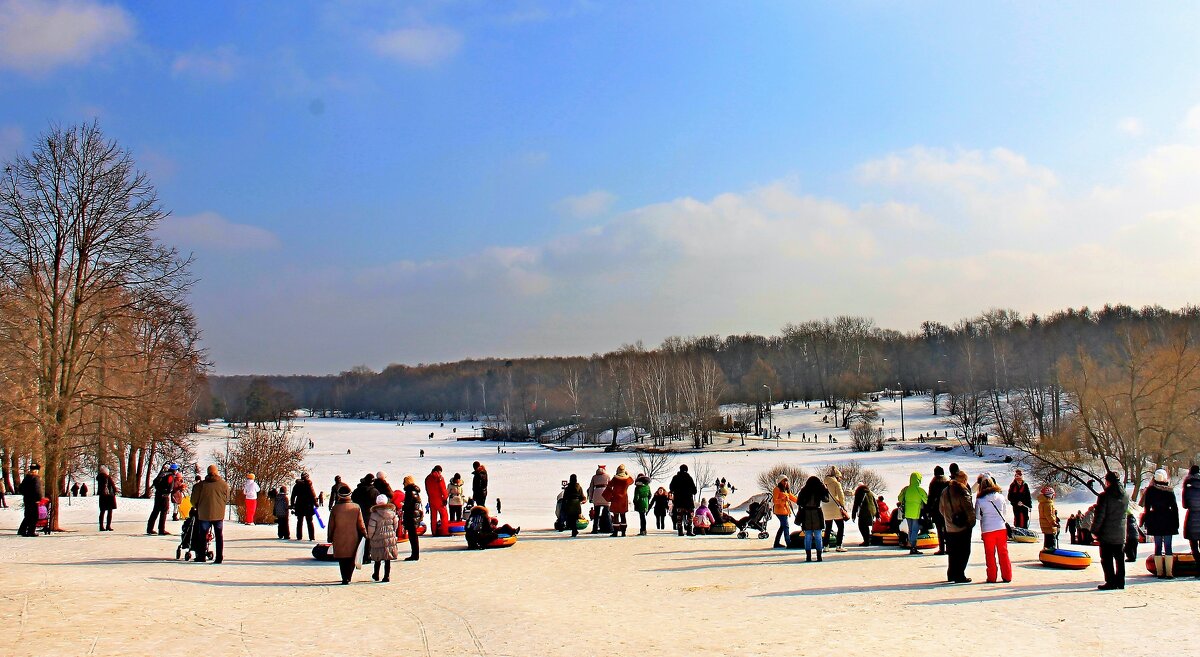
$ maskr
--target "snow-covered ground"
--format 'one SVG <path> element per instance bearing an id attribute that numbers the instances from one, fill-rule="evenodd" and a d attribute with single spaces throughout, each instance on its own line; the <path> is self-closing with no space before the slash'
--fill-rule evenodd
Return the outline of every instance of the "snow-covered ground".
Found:
<path id="1" fill-rule="evenodd" d="M 473 433 L 470 423 L 453 424 L 304 419 L 299 434 L 315 443 L 306 463 L 320 489 L 328 490 L 335 473 L 353 483 L 365 473 L 385 470 L 395 485 L 407 473 L 422 479 L 436 463 L 467 478 L 474 459 L 486 463 L 491 477 L 490 498 L 503 500 L 502 521 L 524 527 L 515 548 L 468 553 L 461 538 L 423 539 L 420 563 L 396 563 L 391 585 L 374 584 L 363 570 L 352 587 L 335 586 L 336 567 L 310 559 L 310 543 L 276 542 L 274 526 L 228 526 L 225 563 L 219 566 L 174 562 L 177 537 L 143 536 L 149 501 L 120 499 L 112 534 L 94 531 L 96 498 L 74 499 L 62 507 L 66 533 L 29 540 L 14 536 L 20 509 L 0 510 L 0 615 L 9 633 L 0 642 L 0 655 L 179 654 L 301 655 L 350 651 L 410 655 L 589 655 L 616 652 L 656 655 L 759 655 L 826 650 L 853 655 L 940 650 L 939 646 L 1078 655 L 1109 654 L 1137 645 L 1171 645 L 1178 655 L 1191 649 L 1173 639 L 1193 624 L 1200 607 L 1195 581 L 1156 582 L 1137 564 L 1130 564 L 1129 590 L 1098 594 L 1099 564 L 1081 572 L 1048 570 L 1037 562 L 1038 545 L 1012 544 L 1015 582 L 987 586 L 977 539 L 968 573 L 977 585 L 944 586 L 944 557 L 909 557 L 894 548 L 854 548 L 818 564 L 803 564 L 803 553 L 770 549 L 770 541 L 729 537 L 678 538 L 668 531 L 621 539 L 586 536 L 573 541 L 548 529 L 560 482 L 573 472 L 586 479 L 600 463 L 638 470 L 632 455 L 593 448 L 559 452 L 533 445 L 457 441 L 458 435 Z M 888 444 L 884 452 L 851 453 L 845 435 L 802 407 L 775 411 L 774 421 L 795 440 L 719 443 L 696 455 L 685 450 L 677 464 L 703 459 L 739 488 L 734 503 L 757 491 L 756 475 L 780 461 L 814 470 L 855 458 L 884 476 L 892 500 L 914 470 L 929 477 L 935 465 L 956 461 L 971 474 L 990 470 L 1006 486 L 1012 473 L 999 448 L 980 458 L 960 451 L 937 453 L 933 444 Z M 922 403 L 905 400 L 906 432 L 910 437 L 947 428 Z M 223 428 L 211 427 L 201 436 L 200 464 L 225 445 Z M 883 401 L 885 428 L 899 427 L 899 404 Z M 800 443 L 798 433 L 839 436 L 840 443 Z M 848 544 L 858 539 L 855 528 L 847 526 Z M 1063 517 L 1078 505 L 1064 505 Z"/>

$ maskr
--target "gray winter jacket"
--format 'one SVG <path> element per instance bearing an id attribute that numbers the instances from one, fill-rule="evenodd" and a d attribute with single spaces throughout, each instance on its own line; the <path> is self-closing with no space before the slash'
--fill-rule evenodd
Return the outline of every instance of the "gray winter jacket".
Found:
<path id="1" fill-rule="evenodd" d="M 1091 531 L 1097 538 L 1099 542 L 1114 545 L 1124 545 L 1126 541 L 1126 521 L 1129 505 L 1129 498 L 1122 488 L 1108 488 L 1098 496 L 1095 515 Z"/>

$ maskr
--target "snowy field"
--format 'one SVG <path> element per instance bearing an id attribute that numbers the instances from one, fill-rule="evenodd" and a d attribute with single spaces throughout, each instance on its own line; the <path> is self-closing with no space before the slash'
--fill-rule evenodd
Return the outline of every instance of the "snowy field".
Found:
<path id="1" fill-rule="evenodd" d="M 770 541 L 715 537 L 681 538 L 652 530 L 648 537 L 570 539 L 549 529 L 560 482 L 573 472 L 586 481 L 598 464 L 637 466 L 632 455 L 589 449 L 561 453 L 532 445 L 458 441 L 456 436 L 473 433 L 470 423 L 451 424 L 303 419 L 300 436 L 315 442 L 306 462 L 319 490 L 328 491 L 335 473 L 353 484 L 365 473 L 385 469 L 394 485 L 407 473 L 422 479 L 436 463 L 468 480 L 472 461 L 483 461 L 490 473 L 490 506 L 502 499 L 501 521 L 524 527 L 518 544 L 510 549 L 468 553 L 461 538 L 425 538 L 420 563 L 396 563 L 391 584 L 375 584 L 363 570 L 353 586 L 336 586 L 336 565 L 311 560 L 309 542 L 277 542 L 273 526 L 228 525 L 224 565 L 174 562 L 177 537 L 144 536 L 149 500 L 119 500 L 112 534 L 95 532 L 96 498 L 75 499 L 62 507 L 65 533 L 30 540 L 15 536 L 20 506 L 0 511 L 0 614 L 8 631 L 0 643 L 0 655 L 298 655 L 360 652 L 402 655 L 598 655 L 614 651 L 652 655 L 772 655 L 823 651 L 854 655 L 939 650 L 939 646 L 1076 655 L 1125 653 L 1135 646 L 1172 646 L 1173 654 L 1198 654 L 1172 638 L 1194 623 L 1200 608 L 1200 590 L 1195 580 L 1155 581 L 1140 564 L 1130 564 L 1128 590 L 1105 594 L 1093 591 L 1101 576 L 1098 562 L 1083 572 L 1047 570 L 1037 562 L 1038 544 L 1012 544 L 1014 583 L 984 585 L 982 548 L 976 535 L 967 586 L 946 586 L 944 557 L 912 557 L 893 548 L 858 548 L 806 565 L 801 552 L 770 549 Z M 923 402 L 905 401 L 907 443 L 864 455 L 848 451 L 848 437 L 807 409 L 775 410 L 774 420 L 793 441 L 732 441 L 697 454 L 686 449 L 676 464 L 708 460 L 716 473 L 738 486 L 734 504 L 757 492 L 756 475 L 780 461 L 813 470 L 855 458 L 885 477 L 890 502 L 915 469 L 929 479 L 934 465 L 956 461 L 970 474 L 991 470 L 1006 487 L 1012 476 L 999 448 L 980 458 L 960 451 L 941 453 L 913 441 L 917 435 L 947 429 Z M 212 427 L 201 436 L 200 464 L 225 446 L 223 428 Z M 883 401 L 885 426 L 899 434 L 899 403 Z M 800 443 L 798 433 L 814 433 L 838 436 L 839 443 Z M 1076 494 L 1059 512 L 1064 518 L 1087 498 Z M 847 526 L 847 545 L 857 545 L 857 528 Z"/>

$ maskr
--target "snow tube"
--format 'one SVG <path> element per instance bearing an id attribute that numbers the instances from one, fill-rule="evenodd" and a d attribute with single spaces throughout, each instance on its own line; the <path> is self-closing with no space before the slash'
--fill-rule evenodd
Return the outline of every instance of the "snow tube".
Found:
<path id="1" fill-rule="evenodd" d="M 577 530 L 582 530 L 586 529 L 589 525 L 589 520 L 582 517 L 577 520 L 576 526 Z"/>
<path id="2" fill-rule="evenodd" d="M 517 536 L 512 536 L 505 534 L 500 534 L 495 540 L 485 545 L 485 548 L 502 548 L 509 547 L 515 544 L 517 540 Z"/>
<path id="3" fill-rule="evenodd" d="M 716 523 L 709 527 L 708 532 L 709 534 L 718 535 L 727 535 L 734 534 L 737 530 L 737 526 L 731 522 L 724 522 L 722 523 Z"/>
<path id="4" fill-rule="evenodd" d="M 1178 577 L 1195 577 L 1197 570 L 1196 563 L 1191 554 L 1176 554 L 1174 557 L 1173 576 Z M 1154 566 L 1153 555 L 1146 557 L 1145 565 L 1148 572 L 1153 575 L 1157 573 Z"/>
<path id="5" fill-rule="evenodd" d="M 1016 527 L 1013 527 L 1009 535 L 1009 541 L 1019 543 L 1035 543 L 1039 541 L 1038 534 L 1030 530 Z"/>
<path id="6" fill-rule="evenodd" d="M 1088 553 L 1079 551 L 1060 549 L 1052 550 L 1042 550 L 1039 554 L 1039 559 L 1044 566 L 1060 569 L 1075 570 L 1079 570 L 1086 569 L 1091 563 L 1091 557 Z"/>
<path id="7" fill-rule="evenodd" d="M 448 524 L 448 530 L 451 535 L 456 535 L 465 533 L 465 521 L 455 521 Z"/>
<path id="8" fill-rule="evenodd" d="M 936 532 L 933 532 L 919 535 L 917 541 L 916 549 L 935 549 L 939 547 L 939 539 Z"/>
<path id="9" fill-rule="evenodd" d="M 899 543 L 899 535 L 896 533 L 872 533 L 872 542 L 878 545 L 891 546 L 897 546 Z"/>
<path id="10" fill-rule="evenodd" d="M 311 551 L 313 558 L 319 561 L 336 561 L 332 554 L 332 545 L 328 543 L 322 543 L 314 546 Z"/>

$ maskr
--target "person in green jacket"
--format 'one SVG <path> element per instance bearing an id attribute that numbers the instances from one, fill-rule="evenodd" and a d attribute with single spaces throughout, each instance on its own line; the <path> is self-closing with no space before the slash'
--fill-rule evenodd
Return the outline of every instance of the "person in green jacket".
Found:
<path id="1" fill-rule="evenodd" d="M 912 472 L 910 476 L 910 484 L 900 491 L 898 502 L 902 506 L 904 517 L 907 523 L 910 546 L 910 554 L 921 554 L 916 547 L 921 530 L 921 517 L 928 500 L 927 492 L 922 488 L 922 475 L 918 472 Z"/>
<path id="2" fill-rule="evenodd" d="M 633 503 L 635 509 L 639 515 L 640 523 L 640 528 L 639 535 L 643 536 L 647 534 L 647 526 L 646 521 L 652 495 L 650 487 L 650 480 L 645 474 L 640 474 L 636 477 Z"/>

